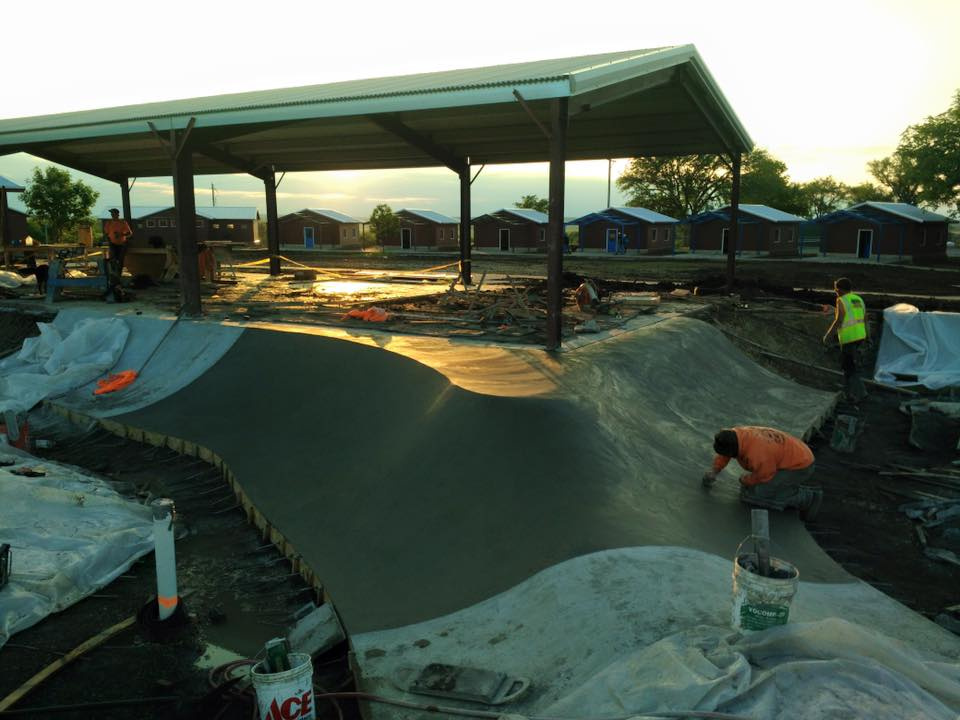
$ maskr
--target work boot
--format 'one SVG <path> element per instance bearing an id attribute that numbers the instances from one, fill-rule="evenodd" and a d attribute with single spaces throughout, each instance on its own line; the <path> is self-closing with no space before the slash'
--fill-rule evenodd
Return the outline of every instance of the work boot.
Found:
<path id="1" fill-rule="evenodd" d="M 800 519 L 806 522 L 811 522 L 815 520 L 819 512 L 822 503 L 823 493 L 822 489 L 812 487 L 803 486 L 799 487 L 800 495 L 798 507 Z"/>

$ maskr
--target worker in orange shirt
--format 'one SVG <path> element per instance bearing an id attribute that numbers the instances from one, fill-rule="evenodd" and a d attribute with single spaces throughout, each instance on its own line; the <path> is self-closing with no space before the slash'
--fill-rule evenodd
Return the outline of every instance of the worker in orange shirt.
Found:
<path id="1" fill-rule="evenodd" d="M 750 505 L 779 510 L 796 507 L 804 520 L 813 520 L 817 515 L 822 499 L 822 489 L 807 485 L 815 471 L 815 458 L 810 448 L 801 440 L 787 433 L 772 428 L 753 426 L 739 426 L 717 432 L 714 438 L 715 457 L 711 468 L 703 477 L 703 487 L 711 487 L 716 481 L 718 473 L 734 458 L 747 473 L 740 478 L 742 501 Z"/>
<path id="2" fill-rule="evenodd" d="M 128 239 L 133 233 L 127 221 L 120 218 L 118 208 L 110 208 L 111 218 L 104 223 L 104 235 L 109 243 L 110 261 L 118 282 L 122 275 L 124 260 Z"/>

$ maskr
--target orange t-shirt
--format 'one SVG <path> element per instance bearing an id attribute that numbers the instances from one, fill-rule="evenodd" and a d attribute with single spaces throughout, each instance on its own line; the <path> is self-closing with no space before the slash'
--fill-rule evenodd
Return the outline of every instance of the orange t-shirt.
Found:
<path id="1" fill-rule="evenodd" d="M 129 225 L 125 220 L 119 219 L 110 219 L 105 222 L 104 227 L 104 234 L 110 243 L 117 245 L 122 245 L 126 243 L 128 236 L 132 235 L 132 231 Z"/>
<path id="2" fill-rule="evenodd" d="M 750 473 L 741 480 L 744 485 L 755 485 L 769 482 L 778 470 L 795 470 L 809 467 L 814 461 L 814 456 L 810 448 L 801 440 L 787 433 L 767 427 L 744 426 L 732 428 L 737 436 L 739 448 L 738 463 Z M 728 463 L 731 458 L 717 455 L 713 462 L 714 472 L 720 472 Z"/>

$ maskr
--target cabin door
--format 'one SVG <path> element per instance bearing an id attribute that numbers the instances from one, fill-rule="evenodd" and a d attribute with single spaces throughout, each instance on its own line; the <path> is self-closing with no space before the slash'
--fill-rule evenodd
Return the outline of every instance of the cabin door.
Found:
<path id="1" fill-rule="evenodd" d="M 315 248 L 315 236 L 314 234 L 315 228 L 311 226 L 303 226 L 303 237 L 304 247 L 310 249 Z"/>
<path id="2" fill-rule="evenodd" d="M 860 258 L 869 258 L 871 254 L 873 231 L 872 229 L 858 229 L 857 244 L 857 256 Z"/>
<path id="3" fill-rule="evenodd" d="M 509 229 L 503 228 L 505 229 L 499 229 L 499 250 L 503 252 L 508 252 L 510 249 L 510 233 Z"/>
<path id="4" fill-rule="evenodd" d="M 412 249 L 412 229 L 405 227 L 401 229 L 400 235 L 401 239 L 401 249 Z"/>

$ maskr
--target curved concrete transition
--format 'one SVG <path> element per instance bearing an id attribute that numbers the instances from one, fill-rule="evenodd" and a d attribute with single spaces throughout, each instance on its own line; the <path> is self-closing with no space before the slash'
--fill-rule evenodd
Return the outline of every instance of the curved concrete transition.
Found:
<path id="1" fill-rule="evenodd" d="M 749 532 L 749 510 L 738 502 L 736 476 L 729 471 L 710 493 L 701 490 L 700 477 L 711 459 L 711 435 L 722 426 L 747 423 L 770 425 L 805 435 L 829 409 L 834 396 L 796 386 L 755 365 L 706 322 L 676 318 L 573 351 L 551 355 L 531 349 L 494 348 L 453 341 L 380 338 L 355 342 L 309 334 L 248 328 L 212 369 L 180 391 L 147 408 L 114 418 L 124 424 L 191 440 L 222 456 L 257 509 L 281 532 L 323 582 L 351 633 L 375 631 L 421 622 L 463 609 L 515 586 L 546 567 L 595 551 L 645 545 L 682 546 L 728 559 Z M 816 546 L 794 514 L 771 517 L 774 553 L 797 564 L 805 581 L 843 582 L 851 579 Z"/>

